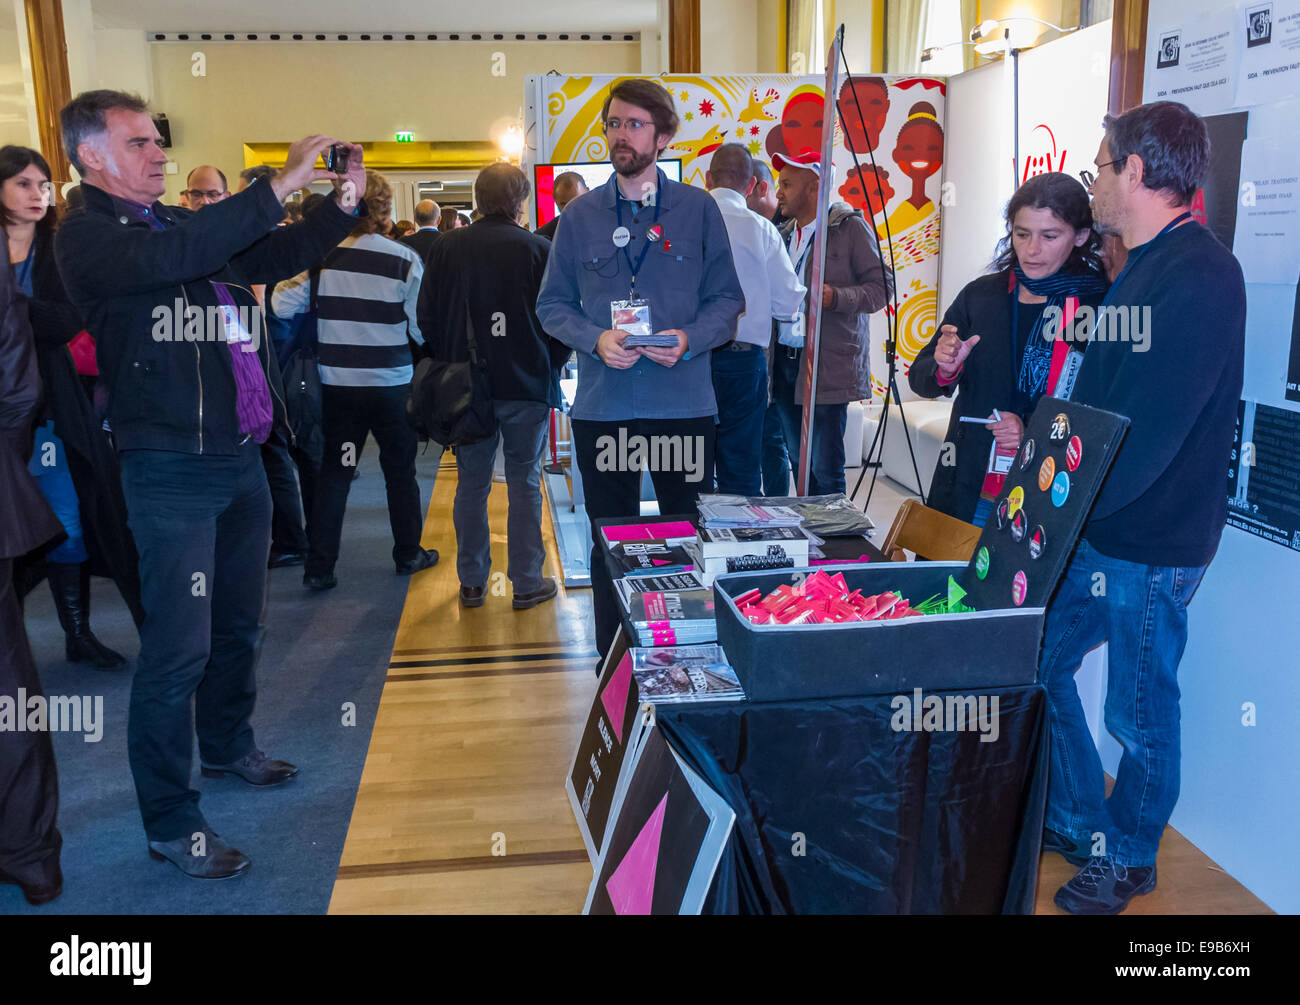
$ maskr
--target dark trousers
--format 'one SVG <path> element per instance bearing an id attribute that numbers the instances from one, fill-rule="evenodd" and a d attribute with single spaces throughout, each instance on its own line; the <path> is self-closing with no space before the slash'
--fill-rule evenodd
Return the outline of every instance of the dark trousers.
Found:
<path id="1" fill-rule="evenodd" d="M 304 572 L 318 576 L 331 573 L 339 555 L 343 518 L 355 468 L 368 434 L 374 434 L 385 481 L 390 522 L 394 543 L 392 554 L 395 562 L 412 561 L 419 553 L 423 520 L 419 488 L 416 479 L 417 436 L 407 420 L 406 409 L 410 383 L 388 387 L 344 387 L 325 385 L 322 390 L 322 418 L 325 446 L 313 513 L 309 553 Z"/>
<path id="2" fill-rule="evenodd" d="M 26 885 L 40 886 L 54 882 L 59 873 L 59 858 L 62 840 L 56 825 L 58 806 L 58 790 L 53 748 L 49 730 L 18 731 L 10 726 L 0 731 L 0 869 Z M 24 689 L 26 698 L 44 694 L 30 649 L 19 598 L 13 582 L 14 564 L 11 558 L 0 559 L 0 694 L 14 702 L 16 715 L 26 717 L 28 709 L 19 702 L 19 689 Z"/>
<path id="3" fill-rule="evenodd" d="M 847 403 L 815 404 L 812 450 L 810 461 L 810 476 L 809 495 L 820 495 L 846 491 L 844 441 L 847 418 Z M 791 362 L 785 359 L 785 347 L 778 346 L 774 351 L 779 353 L 773 375 L 773 404 L 780 423 L 792 473 L 797 480 L 801 444 L 803 407 L 794 400 L 798 374 L 798 361 Z"/>
<path id="4" fill-rule="evenodd" d="M 639 520 L 642 471 L 627 464 L 619 445 L 639 436 L 651 443 L 654 437 L 680 437 L 682 463 L 674 470 L 656 470 L 652 462 L 649 467 L 661 515 L 695 514 L 698 494 L 708 489 L 707 478 L 714 465 L 715 421 L 713 416 L 681 419 L 636 419 L 617 421 L 571 420 L 574 446 L 582 478 L 587 514 L 592 526 L 592 547 L 590 559 L 597 650 L 604 656 L 613 639 L 621 614 L 594 522 L 601 519 L 626 517 L 629 522 Z"/>
<path id="5" fill-rule="evenodd" d="M 197 791 L 191 788 L 192 750 L 196 732 L 202 759 L 210 763 L 230 763 L 249 753 L 255 746 L 251 718 L 256 698 L 255 670 L 261 643 L 272 506 L 258 444 L 249 440 L 232 456 L 200 455 L 151 450 L 127 450 L 122 453 L 122 480 L 131 529 L 138 548 L 145 619 L 130 701 L 127 731 L 129 758 L 148 839 L 165 842 L 189 835 L 204 827 Z"/>
<path id="6" fill-rule="evenodd" d="M 773 497 L 783 497 L 789 495 L 791 480 L 791 464 L 786 447 L 779 407 L 774 400 L 767 405 L 764 415 L 762 439 L 762 465 L 763 495 Z"/>
<path id="7" fill-rule="evenodd" d="M 747 349 L 726 348 L 714 351 L 711 356 L 711 374 L 717 405 L 716 486 L 717 492 L 753 496 L 760 495 L 762 483 L 762 439 L 768 392 L 767 361 L 761 348 L 752 346 Z"/>
<path id="8" fill-rule="evenodd" d="M 273 504 L 271 552 L 275 554 L 304 553 L 308 550 L 308 539 L 304 524 L 304 510 L 289 447 L 279 430 L 273 428 L 270 438 L 260 449 Z"/>

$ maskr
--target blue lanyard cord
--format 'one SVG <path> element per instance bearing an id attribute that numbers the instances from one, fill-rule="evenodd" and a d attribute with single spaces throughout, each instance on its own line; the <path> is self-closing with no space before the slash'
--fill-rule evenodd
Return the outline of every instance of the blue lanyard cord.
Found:
<path id="1" fill-rule="evenodd" d="M 631 278 L 630 299 L 634 298 L 636 277 L 641 269 L 648 251 L 651 242 L 643 235 L 643 247 L 634 267 L 626 244 L 621 249 L 627 262 Z M 616 192 L 616 203 L 617 225 L 622 228 L 622 204 L 624 200 L 621 193 Z M 652 223 L 653 224 L 658 222 L 660 210 L 659 191 L 656 192 L 654 217 Z"/>
<path id="2" fill-rule="evenodd" d="M 1129 254 L 1125 264 L 1109 289 L 1112 291 L 1116 288 L 1133 265 L 1150 246 L 1154 241 L 1176 227 L 1184 221 L 1192 218 L 1192 213 L 1188 210 L 1167 223 L 1158 234 L 1145 244 Z M 1110 303 L 1110 295 L 1109 290 L 1103 302 Z"/>

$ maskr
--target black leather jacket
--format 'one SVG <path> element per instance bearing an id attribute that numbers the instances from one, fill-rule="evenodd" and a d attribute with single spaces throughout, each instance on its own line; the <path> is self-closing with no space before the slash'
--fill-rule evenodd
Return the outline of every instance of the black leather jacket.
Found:
<path id="1" fill-rule="evenodd" d="M 127 204 L 85 182 L 85 211 L 68 216 L 56 238 L 56 260 L 69 296 L 96 339 L 98 367 L 109 392 L 109 418 L 119 450 L 142 448 L 225 455 L 235 454 L 241 440 L 231 351 L 224 339 L 187 341 L 182 333 L 185 309 L 219 307 L 213 282 L 226 283 L 239 308 L 256 307 L 251 284 L 272 284 L 306 269 L 347 236 L 358 220 L 329 199 L 295 226 L 277 227 L 285 213 L 269 184 L 260 181 L 239 194 L 196 213 L 155 202 L 149 210 L 168 227 L 158 231 L 129 211 Z M 286 421 L 279 371 L 263 320 L 257 352 L 270 388 L 276 423 Z"/>

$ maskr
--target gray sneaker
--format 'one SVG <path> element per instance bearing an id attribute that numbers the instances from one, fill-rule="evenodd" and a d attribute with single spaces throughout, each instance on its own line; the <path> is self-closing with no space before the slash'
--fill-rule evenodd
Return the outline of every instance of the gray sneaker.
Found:
<path id="1" fill-rule="evenodd" d="M 211 829 L 205 827 L 201 833 L 205 836 L 202 844 L 203 854 L 194 854 L 196 841 L 193 836 L 186 836 L 170 841 L 148 841 L 149 856 L 158 861 L 169 861 L 189 877 L 201 879 L 226 879 L 240 875 L 250 869 L 251 861 L 247 856 L 224 841 Z"/>

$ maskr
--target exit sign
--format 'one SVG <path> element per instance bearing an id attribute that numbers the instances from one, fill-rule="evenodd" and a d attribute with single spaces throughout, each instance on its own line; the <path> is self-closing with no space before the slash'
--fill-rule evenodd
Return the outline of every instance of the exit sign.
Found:
<path id="1" fill-rule="evenodd" d="M 411 131 L 402 131 L 395 134 L 395 141 L 401 143 L 409 143 L 414 141 L 414 133 Z"/>

